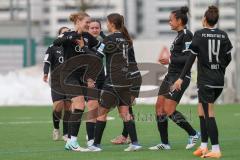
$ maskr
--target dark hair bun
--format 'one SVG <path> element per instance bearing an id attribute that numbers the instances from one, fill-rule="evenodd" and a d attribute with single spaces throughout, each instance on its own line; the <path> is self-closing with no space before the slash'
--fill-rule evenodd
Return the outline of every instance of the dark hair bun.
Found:
<path id="1" fill-rule="evenodd" d="M 204 15 L 208 24 L 211 26 L 213 26 L 218 22 L 219 16 L 219 11 L 217 7 L 212 5 L 210 6 L 209 6 L 207 10 L 206 10 Z"/>
<path id="2" fill-rule="evenodd" d="M 208 8 L 209 12 L 213 12 L 218 14 L 219 12 L 218 8 L 217 7 L 212 5 L 213 6 L 209 6 Z"/>
<path id="3" fill-rule="evenodd" d="M 189 8 L 186 6 L 182 7 L 181 6 L 180 10 L 183 14 L 187 14 L 189 12 Z"/>

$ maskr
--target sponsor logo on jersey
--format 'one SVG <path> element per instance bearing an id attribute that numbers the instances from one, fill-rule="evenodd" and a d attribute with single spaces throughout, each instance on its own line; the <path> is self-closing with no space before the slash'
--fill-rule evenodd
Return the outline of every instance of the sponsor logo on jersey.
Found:
<path id="1" fill-rule="evenodd" d="M 84 51 L 78 44 L 75 48 L 76 53 L 77 52 L 79 52 L 83 53 Z"/>
<path id="2" fill-rule="evenodd" d="M 191 41 L 189 42 L 185 42 L 185 48 L 186 50 L 190 48 L 189 47 L 191 43 Z"/>
<path id="3" fill-rule="evenodd" d="M 61 51 L 56 51 L 56 53 L 61 54 Z"/>
<path id="4" fill-rule="evenodd" d="M 63 55 L 62 57 L 61 55 L 58 59 L 59 63 L 63 63 L 64 61 Z"/>
<path id="5" fill-rule="evenodd" d="M 103 55 L 104 55 L 103 51 L 105 47 L 105 44 L 101 43 L 101 44 L 97 50 L 97 51 Z"/>

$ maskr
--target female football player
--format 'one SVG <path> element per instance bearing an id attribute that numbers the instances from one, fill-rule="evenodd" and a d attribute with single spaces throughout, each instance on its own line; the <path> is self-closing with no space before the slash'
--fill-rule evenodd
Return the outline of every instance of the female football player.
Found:
<path id="1" fill-rule="evenodd" d="M 54 127 L 52 137 L 53 135 L 53 140 L 60 140 L 60 136 L 59 125 L 62 114 L 62 110 L 64 109 L 63 126 L 63 137 L 62 137 L 65 141 L 67 140 L 68 128 L 68 121 L 70 114 L 70 101 L 68 101 L 66 96 L 63 92 L 59 93 L 55 91 L 51 88 L 51 95 L 53 103 L 53 111 L 52 115 L 53 123 Z M 64 54 L 63 47 L 61 46 L 54 46 L 52 45 L 47 49 L 44 61 L 44 74 L 43 78 L 44 82 L 48 83 L 49 67 L 50 69 L 50 74 L 53 70 L 64 62 Z M 65 27 L 61 27 L 58 32 L 59 35 L 69 31 L 69 28 Z M 60 81 L 60 77 L 56 78 Z M 50 83 L 54 83 L 54 80 L 53 82 Z"/>
<path id="2" fill-rule="evenodd" d="M 138 68 L 135 56 L 133 45 L 131 45 L 127 51 L 128 60 L 129 62 L 129 66 L 128 68 L 129 72 L 128 77 L 130 81 L 132 86 L 131 86 L 130 90 L 131 94 L 131 104 L 133 105 L 135 100 L 139 95 L 141 85 L 142 81 L 141 73 L 140 72 Z M 127 129 L 125 124 L 123 121 L 123 127 L 122 134 L 111 140 L 112 143 L 115 144 L 121 144 L 130 143 L 130 138 L 129 140 Z M 132 118 L 134 118 L 132 106 L 129 106 L 129 113 L 131 114 Z M 135 126 L 135 123 L 134 124 Z"/>
<path id="3" fill-rule="evenodd" d="M 65 145 L 65 149 L 69 150 L 78 151 L 85 151 L 85 148 L 80 147 L 77 141 L 77 138 L 83 114 L 85 107 L 85 103 L 84 94 L 86 94 L 86 86 L 91 87 L 89 88 L 94 88 L 94 80 L 90 78 L 86 80 L 86 67 L 83 61 L 79 62 L 75 60 L 84 59 L 88 53 L 90 49 L 101 47 L 101 43 L 94 37 L 88 33 L 90 18 L 88 14 L 83 12 L 78 12 L 80 13 L 75 13 L 70 15 L 70 21 L 74 23 L 75 31 L 66 32 L 53 42 L 56 45 L 62 45 L 64 49 L 64 54 L 66 58 L 66 63 L 64 67 L 65 71 L 69 72 L 69 76 L 65 82 L 69 85 L 66 89 L 72 93 L 71 97 L 72 105 L 72 113 L 69 120 L 69 139 Z M 75 66 L 74 70 L 69 71 L 67 70 Z M 73 87 L 77 85 L 79 87 Z M 101 54 L 100 52 L 97 53 Z"/>
<path id="4" fill-rule="evenodd" d="M 103 150 L 100 147 L 102 137 L 106 124 L 106 120 L 107 114 L 112 107 L 118 106 L 119 113 L 125 124 L 131 140 L 131 144 L 129 146 L 125 151 L 135 151 L 143 148 L 138 144 L 138 140 L 136 130 L 133 119 L 129 112 L 129 107 L 131 104 L 131 95 L 130 91 L 131 83 L 127 77 L 128 71 L 128 58 L 126 54 L 127 45 L 132 45 L 132 41 L 128 33 L 124 28 L 124 20 L 122 15 L 114 13 L 107 16 L 107 26 L 108 30 L 111 34 L 104 39 L 105 48 L 104 49 L 104 53 L 106 57 L 106 64 L 107 72 L 106 79 L 104 84 L 103 91 L 100 98 L 99 116 L 98 116 L 96 125 L 95 134 L 94 144 L 88 148 L 92 151 L 99 151 Z"/>
<path id="5" fill-rule="evenodd" d="M 98 99 L 98 98 L 94 98 L 86 97 L 88 112 L 88 116 L 86 122 L 87 140 L 88 140 L 87 145 L 90 146 L 93 144 L 94 140 L 94 135 L 96 120 L 97 117 L 95 112 L 97 111 L 97 107 L 99 106 Z M 97 39 L 102 42 L 105 37 L 105 36 L 101 30 L 101 22 L 95 19 L 91 19 L 89 25 L 89 30 L 88 32 Z M 98 76 L 96 81 L 96 85 L 95 87 L 100 90 L 102 90 L 105 78 L 105 72 L 103 67 L 101 70 L 101 71 Z M 99 95 L 97 96 L 99 97 Z"/>
<path id="6" fill-rule="evenodd" d="M 200 146 L 193 154 L 196 156 L 200 156 L 203 158 L 221 158 L 221 153 L 218 138 L 218 130 L 217 125 L 215 120 L 214 107 L 213 108 L 214 103 L 221 93 L 223 89 L 224 83 L 224 77 L 226 68 L 229 64 L 231 60 L 231 53 L 232 45 L 229 39 L 227 33 L 215 27 L 218 21 L 219 17 L 219 11 L 217 7 L 213 6 L 209 6 L 204 15 L 202 22 L 204 28 L 199 30 L 195 32 L 191 45 L 189 46 L 190 56 L 179 78 L 172 87 L 179 91 L 184 87 L 182 86 L 184 77 L 191 68 L 197 56 L 198 74 L 197 78 L 198 92 L 198 100 L 199 98 L 198 112 L 200 121 L 201 135 L 202 136 L 201 141 L 202 141 Z M 209 153 L 207 148 L 208 142 L 208 137 L 209 137 L 212 145 L 212 149 Z"/>
<path id="7" fill-rule="evenodd" d="M 189 56 L 189 51 L 187 51 L 188 47 L 191 42 L 192 38 L 192 34 L 187 28 L 186 30 L 186 25 L 188 21 L 188 17 L 187 15 L 188 11 L 188 7 L 182 7 L 179 9 L 171 12 L 170 17 L 169 24 L 171 27 L 171 29 L 177 32 L 177 36 L 173 42 L 170 49 L 171 53 L 170 59 L 164 58 L 160 59 L 160 63 L 164 65 L 169 64 L 168 72 L 163 81 L 160 87 L 156 104 L 156 117 L 158 129 L 161 139 L 161 143 L 148 149 L 153 150 L 166 150 L 171 149 L 168 139 L 168 117 L 176 124 L 187 132 L 189 136 L 188 145 L 187 143 L 186 149 L 192 148 L 196 143 L 199 138 L 199 133 L 196 132 L 188 122 L 181 112 L 176 110 L 176 108 L 181 99 L 184 92 L 190 84 L 191 73 L 189 72 L 185 75 L 183 83 L 182 90 L 181 91 L 171 90 L 172 84 L 176 81 L 180 74 Z"/>

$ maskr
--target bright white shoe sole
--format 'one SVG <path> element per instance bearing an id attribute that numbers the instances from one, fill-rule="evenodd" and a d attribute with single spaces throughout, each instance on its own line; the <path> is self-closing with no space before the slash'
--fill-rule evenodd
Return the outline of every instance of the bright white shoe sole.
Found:
<path id="1" fill-rule="evenodd" d="M 90 140 L 88 141 L 87 142 L 87 146 L 89 147 L 93 145 L 94 141 L 95 140 Z"/>
<path id="2" fill-rule="evenodd" d="M 61 140 L 61 135 L 59 130 L 58 129 L 54 129 L 52 135 L 52 139 L 55 141 Z"/>
<path id="3" fill-rule="evenodd" d="M 193 148 L 197 143 L 197 142 L 200 138 L 201 136 L 199 132 L 197 132 L 196 136 L 194 136 L 192 140 L 193 142 L 189 144 L 186 145 L 186 149 L 188 150 Z"/>
<path id="4" fill-rule="evenodd" d="M 130 146 L 127 148 L 123 150 L 127 152 L 132 151 L 137 151 L 143 148 L 141 147 L 143 146 Z"/>
<path id="5" fill-rule="evenodd" d="M 71 152 L 72 151 L 81 152 L 89 152 L 90 150 L 86 148 L 79 147 L 75 149 L 75 148 L 70 147 Z"/>
<path id="6" fill-rule="evenodd" d="M 166 146 L 161 145 L 163 144 L 158 144 L 158 145 L 151 147 L 149 147 L 149 150 L 155 151 L 158 150 L 169 150 L 172 148 L 169 146 L 164 145 Z"/>
<path id="7" fill-rule="evenodd" d="M 88 149 L 90 152 L 98 152 L 102 151 L 102 149 L 94 146 L 89 146 Z"/>
<path id="8" fill-rule="evenodd" d="M 196 144 L 197 143 L 193 144 L 187 144 L 186 149 L 188 150 L 193 148 Z"/>

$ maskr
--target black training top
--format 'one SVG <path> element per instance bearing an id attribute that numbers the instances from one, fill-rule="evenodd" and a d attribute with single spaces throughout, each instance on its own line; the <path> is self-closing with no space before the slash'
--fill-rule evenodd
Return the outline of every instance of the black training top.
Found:
<path id="1" fill-rule="evenodd" d="M 72 57 L 76 56 L 80 54 L 84 54 L 87 52 L 79 46 L 76 41 L 76 40 L 80 38 L 80 36 L 76 31 L 68 31 L 70 32 L 66 32 L 58 37 L 59 38 L 54 41 L 54 45 L 61 45 L 63 46 L 66 60 Z M 100 43 L 97 39 L 87 32 L 83 32 L 81 35 L 82 35 L 85 44 L 85 48 L 86 47 L 90 49 L 96 47 L 97 49 L 99 45 L 100 47 Z"/>
<path id="2" fill-rule="evenodd" d="M 106 69 L 107 71 L 106 80 L 105 84 L 113 86 L 118 87 L 128 86 L 130 84 L 128 80 L 127 81 L 128 67 L 128 58 L 126 50 L 128 45 L 127 41 L 124 36 L 121 32 L 116 32 L 106 37 L 103 42 L 105 45 L 105 47 L 103 51 L 106 57 Z"/>
<path id="3" fill-rule="evenodd" d="M 131 72 L 131 73 L 139 71 L 135 57 L 135 54 L 133 46 L 128 49 L 128 53 L 129 67 L 129 72 Z"/>
<path id="4" fill-rule="evenodd" d="M 192 34 L 190 30 L 184 29 L 185 30 L 178 31 L 178 34 L 171 46 L 170 51 L 171 52 L 169 68 L 168 69 L 168 73 L 174 73 L 172 74 L 181 73 L 182 69 L 183 69 L 186 62 L 190 54 L 191 53 L 187 50 L 192 40 L 193 35 Z M 188 74 L 190 77 L 190 72 Z"/>
<path id="5" fill-rule="evenodd" d="M 198 69 L 198 76 L 197 81 L 198 85 L 203 85 L 207 86 L 211 88 L 223 88 L 224 84 L 224 80 L 225 70 L 231 60 L 231 53 L 232 45 L 229 39 L 227 34 L 223 31 L 219 29 L 213 29 L 205 28 L 195 32 L 191 45 L 189 47 L 189 51 L 191 51 L 192 55 L 191 54 L 191 58 L 188 63 L 190 63 L 184 67 L 184 70 L 180 77 L 181 79 L 184 75 L 184 71 L 185 72 L 190 69 L 192 64 L 194 61 L 195 57 L 199 58 L 198 59 L 197 65 Z"/>
<path id="6" fill-rule="evenodd" d="M 49 72 L 49 67 L 50 65 L 50 70 L 51 72 L 58 66 L 64 62 L 64 54 L 63 47 L 61 46 L 56 46 L 50 45 L 47 50 L 45 54 L 44 63 L 44 74 L 48 74 Z"/>
<path id="7" fill-rule="evenodd" d="M 101 42 L 97 40 L 97 39 L 87 32 L 82 32 L 81 36 L 80 34 L 75 31 L 68 31 L 70 32 L 66 32 L 60 36 L 55 40 L 53 44 L 57 46 L 62 45 L 64 49 L 64 56 L 66 62 L 67 60 L 69 59 L 76 56 L 85 54 L 94 53 L 98 54 L 101 52 L 87 52 L 87 50 L 90 50 L 94 48 L 98 48 L 101 44 Z M 81 64 L 79 64 L 79 68 L 75 70 L 71 73 L 71 77 L 79 79 L 82 75 L 83 76 L 86 70 L 86 66 L 81 66 Z M 76 40 L 79 39 L 82 35 L 84 42 L 85 46 L 82 48 L 77 44 Z M 65 65 L 66 68 L 69 68 L 66 66 L 73 65 L 69 63 L 67 61 Z"/>

